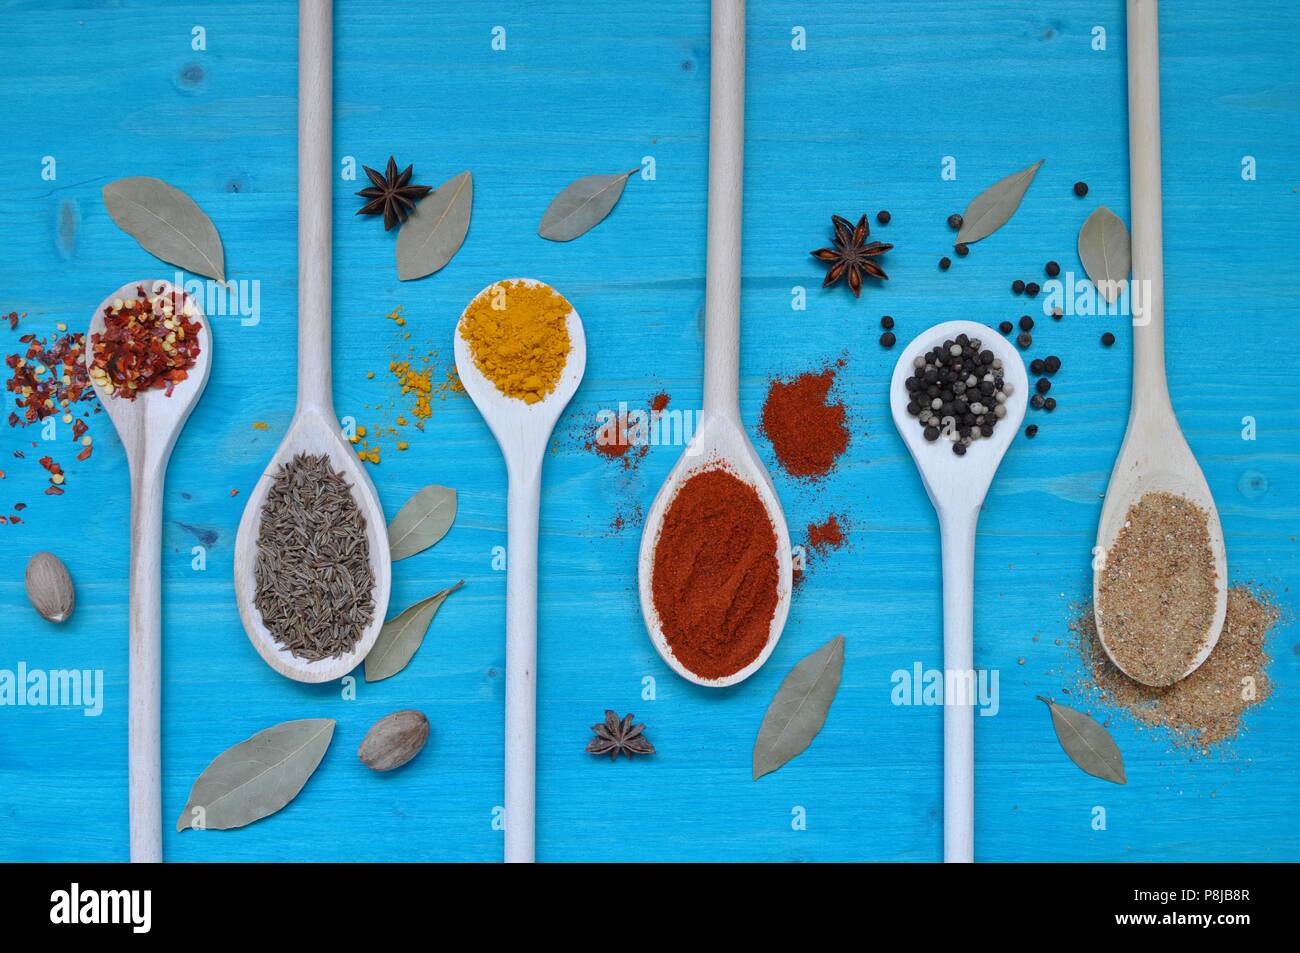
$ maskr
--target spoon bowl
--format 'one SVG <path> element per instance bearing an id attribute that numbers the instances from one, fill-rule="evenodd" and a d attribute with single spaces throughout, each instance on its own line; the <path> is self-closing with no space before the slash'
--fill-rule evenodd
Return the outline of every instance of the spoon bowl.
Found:
<path id="1" fill-rule="evenodd" d="M 939 521 L 942 547 L 944 697 L 943 712 L 944 757 L 943 836 L 944 862 L 972 862 L 974 809 L 973 699 L 961 689 L 973 675 L 973 648 L 974 551 L 979 513 L 993 478 L 1024 417 L 1028 399 L 1028 382 L 1022 359 L 1012 344 L 991 328 L 968 321 L 954 321 L 935 326 L 914 338 L 899 356 L 890 384 L 890 402 L 893 419 L 918 469 Z M 928 442 L 917 419 L 908 412 L 909 395 L 904 383 L 913 371 L 915 358 L 962 334 L 978 341 L 1002 363 L 1002 377 L 1010 389 L 1005 402 L 1006 412 L 989 437 L 973 441 L 964 456 L 957 456 L 945 436 Z M 957 697 L 948 697 L 949 685 L 958 688 Z"/>
<path id="2" fill-rule="evenodd" d="M 639 598 L 643 615 L 652 644 L 666 664 L 681 677 L 704 687 L 723 688 L 743 682 L 763 666 L 778 643 L 789 612 L 793 585 L 793 564 L 788 529 L 780 502 L 770 476 L 739 420 L 724 414 L 705 414 L 691 442 L 668 476 L 647 513 L 638 559 Z M 717 678 L 705 678 L 690 670 L 676 657 L 665 635 L 653 596 L 654 556 L 668 508 L 684 484 L 698 472 L 721 466 L 755 489 L 771 521 L 777 542 L 778 580 L 777 603 L 766 641 L 758 656 L 737 672 Z"/>
<path id="3" fill-rule="evenodd" d="M 586 363 L 586 339 L 581 319 L 572 306 L 565 319 L 571 347 L 555 388 L 532 405 L 504 393 L 477 368 L 469 342 L 460 333 L 469 305 L 454 331 L 454 352 L 459 379 L 498 442 L 506 464 L 508 479 L 507 521 L 505 779 L 505 861 L 513 863 L 535 860 L 535 807 L 538 543 L 542 468 L 553 427 L 581 383 Z M 547 287 L 537 279 L 519 278 L 495 283 L 481 290 L 470 304 L 506 285 L 515 282 L 531 287 Z"/>
<path id="4" fill-rule="evenodd" d="M 199 350 L 185 380 L 175 383 L 170 394 L 162 389 L 147 389 L 131 399 L 110 394 L 92 379 L 92 384 L 124 447 L 130 471 L 131 495 L 131 539 L 129 649 L 129 717 L 128 732 L 130 852 L 131 862 L 162 862 L 161 780 L 161 549 L 164 481 L 168 460 L 181 430 L 208 382 L 212 359 L 212 333 L 198 304 L 187 297 L 186 311 L 199 325 Z M 95 311 L 86 336 L 85 359 L 88 370 L 93 366 L 93 337 L 105 329 L 105 312 L 120 301 L 136 300 L 140 289 L 154 296 L 182 293 L 168 281 L 129 282 L 104 300 Z"/>
<path id="5" fill-rule="evenodd" d="M 385 516 L 372 480 L 331 414 L 327 416 L 316 404 L 300 405 L 282 442 L 248 496 L 236 536 L 234 578 L 239 613 L 250 642 L 266 663 L 283 676 L 305 683 L 319 683 L 341 678 L 362 662 L 375 643 L 385 619 L 391 588 L 391 561 Z M 265 500 L 280 469 L 300 453 L 328 456 L 331 467 L 348 482 L 365 523 L 370 566 L 375 580 L 373 617 L 350 651 L 337 657 L 314 660 L 298 657 L 279 643 L 265 625 L 255 602 L 257 543 Z"/>

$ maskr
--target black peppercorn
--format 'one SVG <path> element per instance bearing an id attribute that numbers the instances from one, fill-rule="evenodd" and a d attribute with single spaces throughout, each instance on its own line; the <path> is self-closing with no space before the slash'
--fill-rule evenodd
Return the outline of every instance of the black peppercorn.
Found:
<path id="1" fill-rule="evenodd" d="M 1023 315 L 1019 320 L 1019 326 L 1022 331 L 1029 331 L 1033 329 L 1034 325 L 1033 319 L 1028 315 Z"/>
<path id="2" fill-rule="evenodd" d="M 1025 294 L 1030 297 L 1036 297 L 1040 290 L 1040 287 L 1037 283 L 1031 282 L 1026 284 L 1025 289 Z"/>
<path id="3" fill-rule="evenodd" d="M 954 247 L 955 253 L 960 257 L 966 257 L 969 253 L 969 246 L 965 243 L 957 243 Z"/>
<path id="4" fill-rule="evenodd" d="M 1042 409 L 1045 402 L 1043 397 L 1039 394 L 1033 394 L 1030 399 L 1030 406 L 1034 409 Z"/>
<path id="5" fill-rule="evenodd" d="M 1047 374 L 1053 375 L 1060 369 L 1061 365 L 1060 358 L 1054 355 L 1049 355 L 1043 362 Z"/>
<path id="6" fill-rule="evenodd" d="M 885 315 L 880 320 L 881 327 L 887 330 L 893 329 L 895 325 L 893 316 Z"/>
<path id="7" fill-rule="evenodd" d="M 1085 182 L 1079 181 L 1074 184 L 1073 189 L 1074 194 L 1079 197 L 1084 197 L 1088 194 L 1089 188 Z"/>
<path id="8" fill-rule="evenodd" d="M 1032 439 L 1038 432 L 1039 427 L 1035 424 L 1029 424 L 1025 430 L 1025 436 Z"/>
<path id="9" fill-rule="evenodd" d="M 1052 261 L 1048 261 L 1045 267 L 1046 274 L 1050 277 L 1057 277 L 1060 273 L 1060 265 L 1054 260 Z"/>
<path id="10" fill-rule="evenodd" d="M 1057 404 L 1056 399 L 1051 397 L 1047 397 L 1044 402 L 1044 409 L 1049 412 L 1055 411 Z"/>
<path id="11" fill-rule="evenodd" d="M 931 425 L 924 428 L 924 436 L 927 441 L 932 442 L 939 438 L 940 432 L 938 428 Z"/>
<path id="12" fill-rule="evenodd" d="M 1045 369 L 1045 364 L 1043 360 L 1039 359 L 1033 359 L 1030 364 L 1030 372 L 1035 375 L 1041 375 Z"/>
<path id="13" fill-rule="evenodd" d="M 888 224 L 891 220 L 891 215 L 889 211 L 885 210 L 879 210 L 876 216 L 876 219 L 879 224 L 884 225 Z"/>
<path id="14" fill-rule="evenodd" d="M 1004 334 L 1008 334 L 1012 332 L 1014 325 L 1009 321 L 1004 320 L 999 325 L 999 330 Z"/>
<path id="15" fill-rule="evenodd" d="M 964 223 L 963 216 L 954 212 L 947 218 L 947 223 L 950 228 L 958 231 Z"/>
<path id="16" fill-rule="evenodd" d="M 945 256 L 940 259 L 938 264 L 940 269 L 944 271 L 948 270 L 951 264 L 951 260 Z"/>
<path id="17" fill-rule="evenodd" d="M 953 453 L 959 456 L 965 455 L 967 449 L 965 444 L 958 440 L 953 445 Z"/>
<path id="18" fill-rule="evenodd" d="M 1051 381 L 1044 377 L 1040 377 L 1036 382 L 1035 386 L 1037 391 L 1041 394 L 1046 394 L 1051 388 Z"/>
<path id="19" fill-rule="evenodd" d="M 1023 293 L 1026 287 L 1025 282 L 1019 279 L 1016 279 L 1011 286 L 1013 293 L 1018 295 Z"/>
<path id="20" fill-rule="evenodd" d="M 892 348 L 896 342 L 896 336 L 890 331 L 885 331 L 880 338 L 880 344 L 886 348 Z"/>
<path id="21" fill-rule="evenodd" d="M 1110 332 L 1105 332 L 1101 337 L 1101 342 L 1104 346 L 1109 347 L 1115 343 L 1115 335 Z"/>
<path id="22" fill-rule="evenodd" d="M 1018 345 L 1022 350 L 1027 349 L 1032 345 L 1032 336 L 1027 332 L 1023 332 L 1017 336 L 1016 340 Z"/>

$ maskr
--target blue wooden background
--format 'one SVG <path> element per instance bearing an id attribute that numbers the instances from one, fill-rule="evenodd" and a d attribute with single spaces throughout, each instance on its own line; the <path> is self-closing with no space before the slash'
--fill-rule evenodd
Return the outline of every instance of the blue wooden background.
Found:
<path id="1" fill-rule="evenodd" d="M 453 322 L 471 295 L 496 278 L 528 274 L 555 284 L 582 312 L 589 340 L 588 371 L 546 466 L 541 549 L 538 859 L 936 860 L 941 854 L 941 711 L 890 704 L 892 671 L 941 664 L 938 548 L 932 510 L 887 414 L 886 381 L 896 355 L 877 346 L 879 316 L 892 313 L 903 339 L 943 319 L 1014 320 L 1026 307 L 1007 287 L 1053 258 L 1077 272 L 1076 230 L 1098 203 L 1128 215 L 1124 16 L 1121 0 L 751 3 L 749 12 L 742 411 L 755 425 L 769 376 L 807 370 L 847 352 L 837 391 L 851 410 L 853 445 L 836 473 L 816 489 L 776 476 L 792 528 L 840 511 L 853 522 L 851 549 L 826 557 L 798 592 L 782 642 L 762 672 L 734 691 L 701 691 L 670 674 L 645 638 L 634 587 L 639 531 L 609 532 L 616 511 L 649 501 L 680 451 L 660 446 L 628 474 L 576 445 L 596 411 L 668 390 L 676 408 L 698 407 L 701 373 L 709 60 L 708 4 L 337 2 L 335 154 L 380 167 L 391 151 L 430 185 L 470 168 L 477 193 L 469 239 L 445 271 L 415 284 L 396 281 L 392 233 L 355 216 L 354 182 L 335 186 L 335 389 L 338 411 L 364 420 L 396 391 L 383 371 L 393 350 L 388 310 L 404 305 L 414 345 L 429 342 L 449 361 Z M 292 415 L 295 358 L 296 16 L 293 2 L 6 2 L 0 5 L 0 311 L 27 311 L 27 330 L 85 326 L 98 299 L 125 280 L 174 274 L 112 225 L 99 199 L 102 184 L 124 175 L 157 175 L 192 194 L 220 228 L 231 278 L 260 281 L 261 323 L 218 320 L 212 380 L 174 453 L 165 501 L 164 851 L 169 861 L 499 859 L 503 838 L 492 822 L 502 796 L 504 574 L 492 569 L 492 548 L 505 544 L 504 470 L 489 432 L 463 395 L 437 403 L 427 429 L 372 471 L 390 516 L 419 486 L 438 481 L 461 492 L 456 528 L 436 549 L 395 566 L 392 611 L 464 577 L 408 671 L 342 699 L 340 684 L 303 687 L 266 668 L 242 634 L 231 587 L 232 544 L 244 501 Z M 1131 783 L 1117 788 L 1079 773 L 1060 752 L 1037 694 L 1069 685 L 1068 605 L 1088 592 L 1090 543 L 1127 410 L 1130 335 L 1121 322 L 1079 317 L 1042 325 L 1034 351 L 1062 355 L 1058 411 L 1013 445 L 984 511 L 977 555 L 976 662 L 1001 672 L 1001 713 L 977 720 L 978 859 L 1300 859 L 1295 803 L 1300 644 L 1286 628 L 1273 641 L 1275 692 L 1232 750 L 1193 760 L 1115 717 Z M 1296 582 L 1297 329 L 1300 88 L 1294 68 L 1300 9 L 1287 1 L 1166 3 L 1162 22 L 1165 237 L 1171 389 L 1181 421 L 1220 504 L 1233 579 L 1265 583 L 1290 607 Z M 101 416 L 91 461 L 68 465 L 68 494 L 46 498 L 36 461 L 10 458 L 38 434 L 4 429 L 0 510 L 26 499 L 25 523 L 2 527 L 0 667 L 103 669 L 108 702 L 100 718 L 61 708 L 0 708 L 0 859 L 126 859 L 127 493 L 123 452 Z M 336 717 L 334 745 L 301 796 L 280 814 L 241 831 L 173 833 L 192 780 L 225 747 L 283 719 Z M 803 757 L 757 783 L 749 780 L 752 742 L 771 695 L 795 661 L 841 632 L 848 638 L 843 683 L 824 730 Z M 824 292 L 808 250 L 823 244 L 831 215 L 891 210 L 888 287 Z M 650 155 L 657 177 L 633 179 L 611 219 L 573 244 L 549 244 L 534 233 L 550 197 L 578 175 L 629 169 Z M 934 265 L 952 241 L 943 220 L 987 184 L 1042 157 L 1047 160 L 1015 220 L 943 275 Z M 371 722 L 405 706 L 428 713 L 433 738 L 419 760 L 388 777 L 371 774 L 353 753 Z M 67 626 L 46 625 L 27 606 L 20 577 L 28 556 L 45 547 L 64 557 L 78 583 L 78 611 Z M 638 714 L 660 754 L 613 765 L 582 752 L 605 707 Z M 191 570 L 191 546 L 208 539 L 207 571 Z M 791 309 L 793 287 L 808 288 L 807 310 Z M 943 157 L 956 158 L 957 180 L 940 179 Z M 1093 807 L 1107 808 L 1107 830 L 1091 828 Z M 792 50 L 792 28 L 806 28 L 807 50 Z M 1257 440 L 1241 439 L 1245 416 L 1258 420 Z M 1096 342 L 1107 327 L 1120 336 L 1111 351 Z M 1257 180 L 1242 179 L 1244 156 L 1256 159 Z M 506 28 L 506 50 L 490 47 L 495 26 Z M 1093 189 L 1083 202 L 1069 192 L 1078 178 Z"/>

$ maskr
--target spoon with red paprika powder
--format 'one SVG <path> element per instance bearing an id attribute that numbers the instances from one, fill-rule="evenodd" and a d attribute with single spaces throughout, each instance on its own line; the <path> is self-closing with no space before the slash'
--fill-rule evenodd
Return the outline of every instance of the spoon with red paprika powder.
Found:
<path id="1" fill-rule="evenodd" d="M 714 0 L 712 7 L 709 178 L 708 200 L 704 403 L 696 435 L 662 487 L 647 515 L 639 556 L 639 590 L 643 615 L 653 644 L 668 665 L 681 676 L 701 686 L 724 687 L 743 681 L 765 663 L 779 639 L 788 613 L 792 586 L 792 562 L 787 526 L 775 488 L 742 423 L 738 399 L 744 97 L 745 14 L 743 0 Z"/>
<path id="2" fill-rule="evenodd" d="M 1028 385 L 1024 364 L 1012 343 L 992 329 L 966 320 L 940 324 L 918 335 L 900 354 L 890 384 L 890 405 L 895 424 L 915 462 L 939 520 L 942 555 L 944 692 L 944 862 L 973 861 L 974 699 L 967 690 L 973 670 L 974 550 L 978 518 L 991 482 L 1026 413 Z M 915 397 L 907 388 L 907 379 L 925 365 L 925 357 L 946 344 L 952 347 L 954 361 L 962 362 L 958 342 L 979 341 L 981 353 L 990 350 L 1005 389 L 1005 414 L 993 425 L 991 433 L 971 442 L 963 455 L 956 454 L 947 435 L 930 440 L 908 407 Z M 952 427 L 956 420 L 947 417 L 945 427 Z M 960 373 L 973 369 L 973 360 Z"/>

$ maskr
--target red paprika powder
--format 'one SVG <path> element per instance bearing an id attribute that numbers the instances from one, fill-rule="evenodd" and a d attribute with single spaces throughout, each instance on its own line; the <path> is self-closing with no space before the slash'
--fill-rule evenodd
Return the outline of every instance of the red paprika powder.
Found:
<path id="1" fill-rule="evenodd" d="M 654 554 L 652 585 L 653 600 L 666 640 L 680 664 L 702 678 L 716 679 L 736 673 L 758 657 L 767 641 L 778 601 L 778 569 L 776 533 L 756 489 L 723 467 L 711 467 L 689 477 L 669 504 Z"/>
<path id="2" fill-rule="evenodd" d="M 846 410 L 842 403 L 828 400 L 837 370 L 845 362 L 841 360 L 819 372 L 806 372 L 788 380 L 773 379 L 762 412 L 760 432 L 771 441 L 778 463 L 791 476 L 815 480 L 827 475 L 847 448 L 849 441 Z"/>

